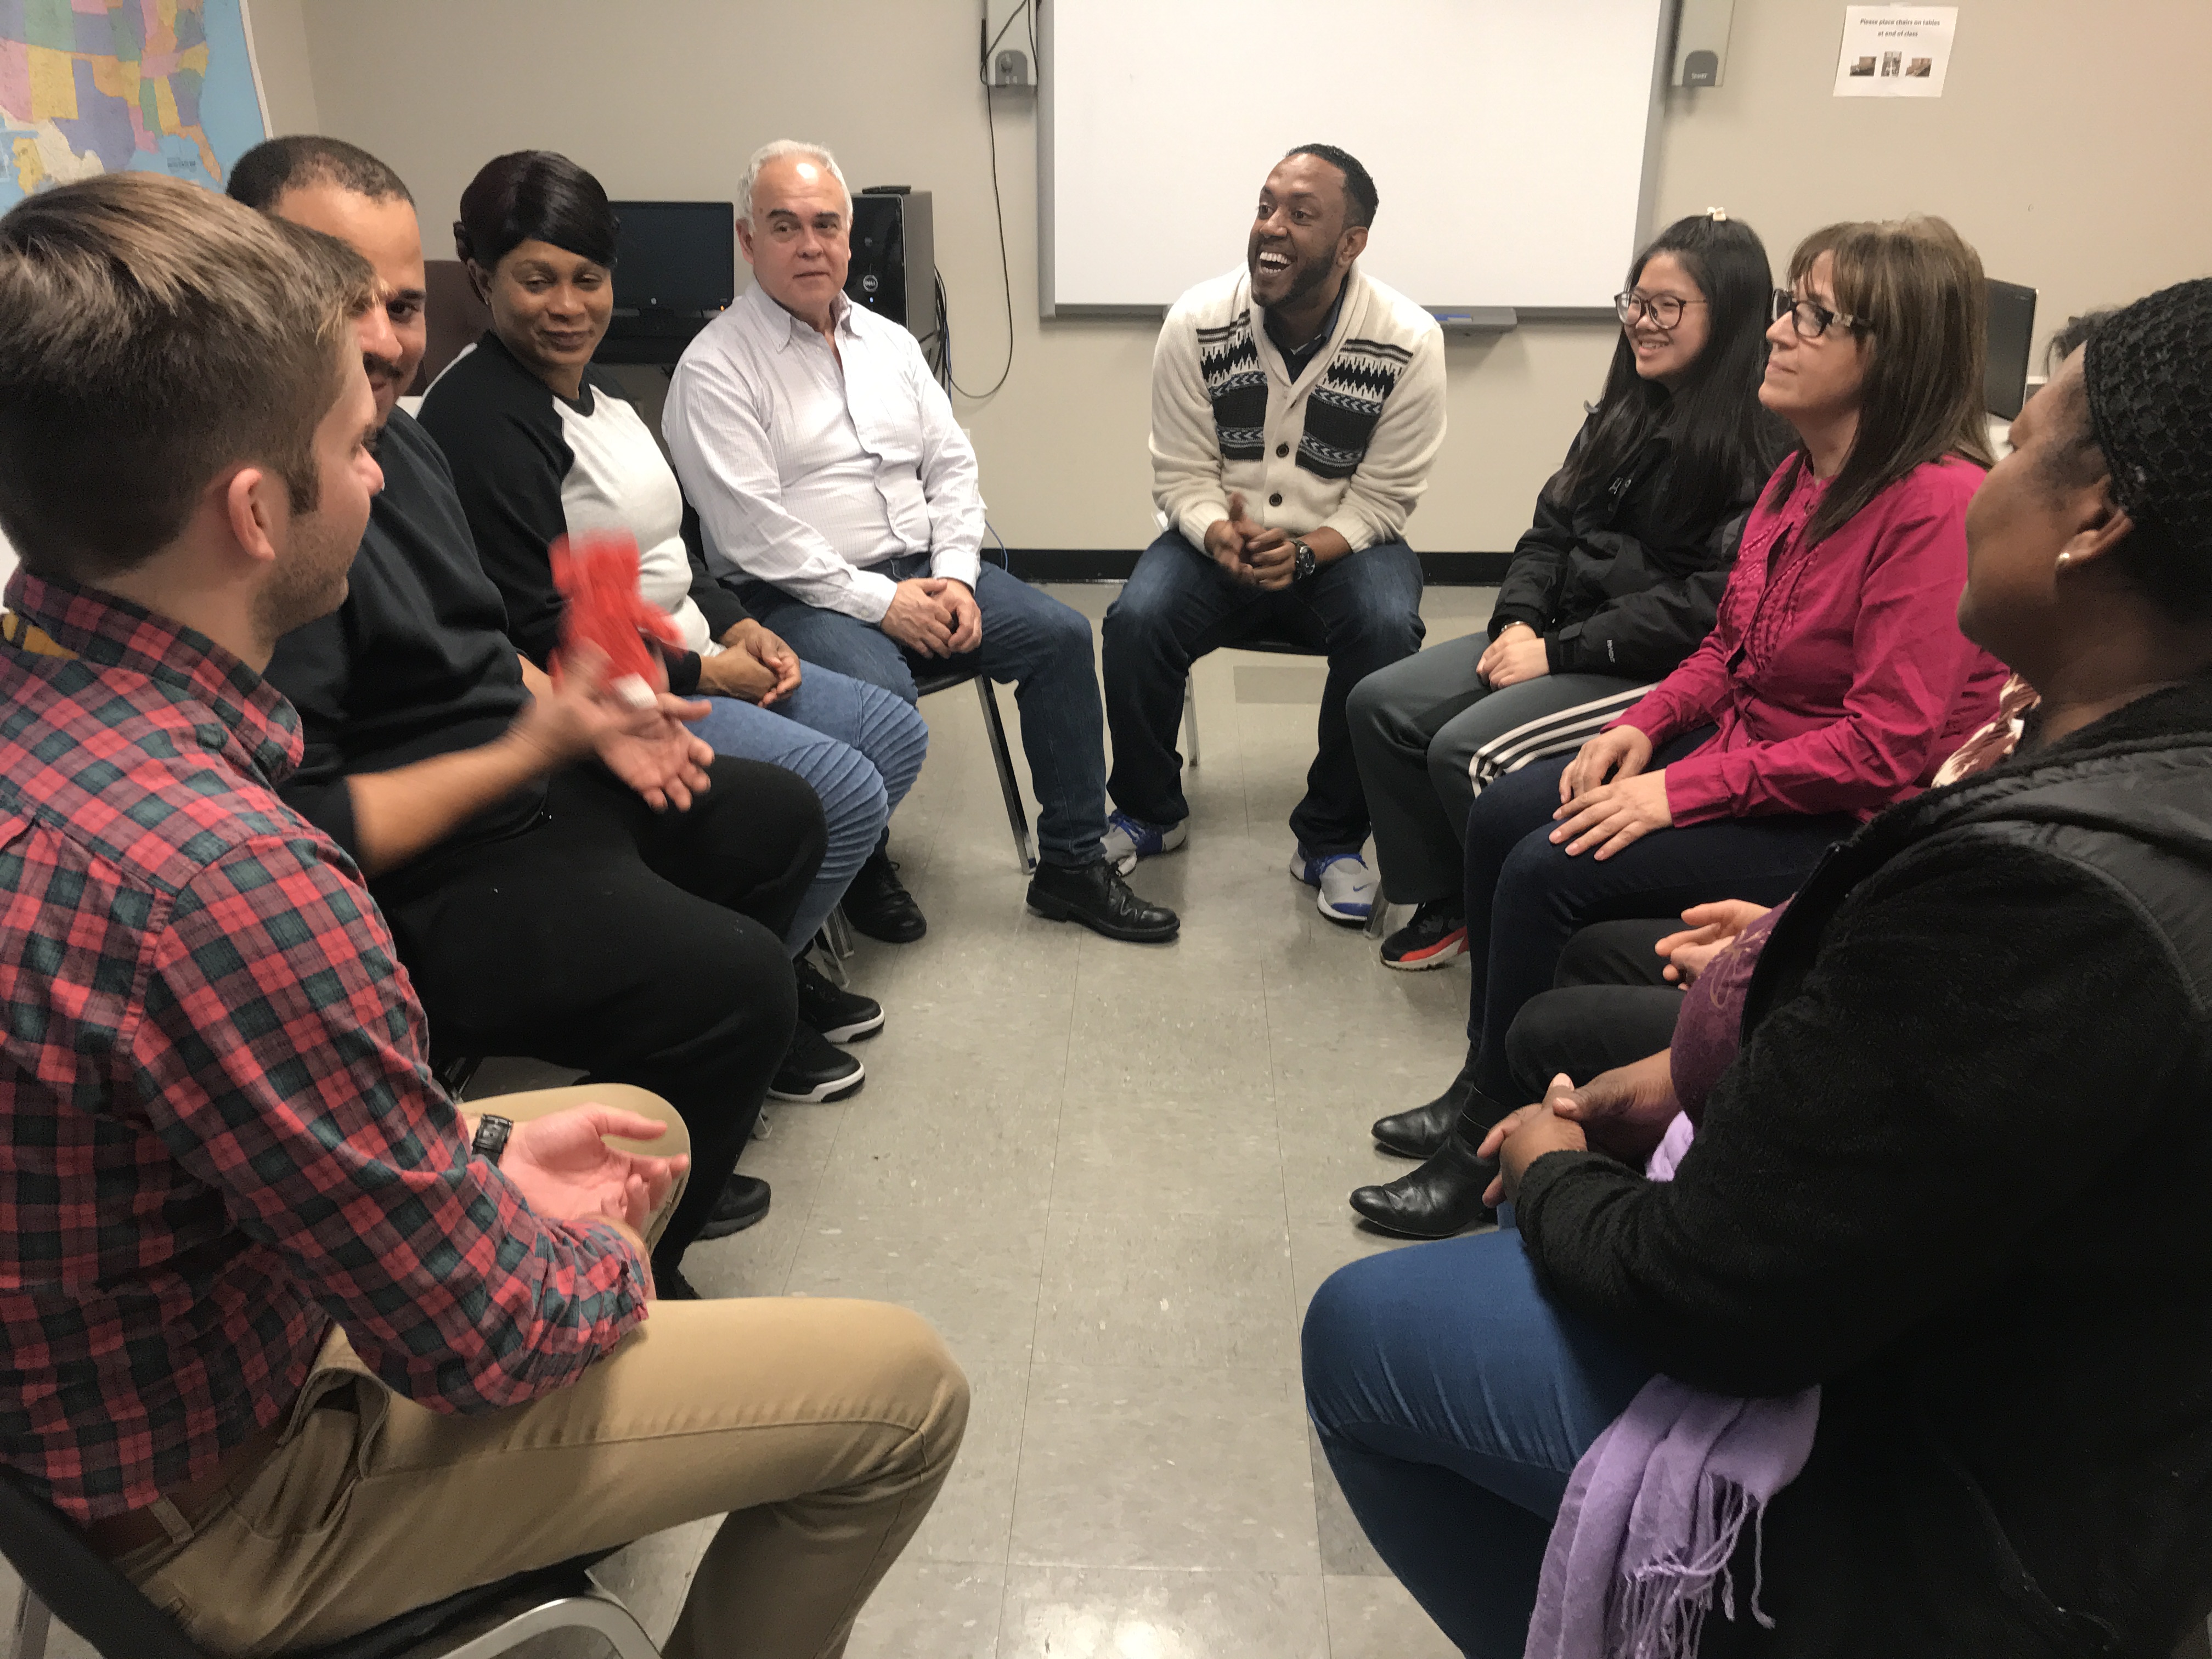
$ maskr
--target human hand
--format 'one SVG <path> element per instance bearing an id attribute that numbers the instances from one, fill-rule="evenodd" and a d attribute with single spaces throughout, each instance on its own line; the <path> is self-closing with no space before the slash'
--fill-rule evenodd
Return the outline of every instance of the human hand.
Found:
<path id="1" fill-rule="evenodd" d="M 795 652 L 781 637 L 750 617 L 732 626 L 720 641 L 730 650 L 742 649 L 775 677 L 771 690 L 757 701 L 765 708 L 791 694 L 801 683 L 802 665 Z"/>
<path id="2" fill-rule="evenodd" d="M 940 583 L 933 579 L 915 578 L 897 582 L 890 604 L 878 626 L 893 640 L 923 655 L 943 657 L 950 654 L 957 617 L 939 596 Z"/>
<path id="3" fill-rule="evenodd" d="M 1588 739 L 1565 769 L 1560 781 L 1560 799 L 1563 805 L 1606 783 L 1609 777 L 1622 781 L 1641 773 L 1650 759 L 1654 746 L 1650 737 L 1635 726 L 1616 726 Z"/>
<path id="4" fill-rule="evenodd" d="M 1527 1170 L 1538 1158 L 1552 1152 L 1587 1150 L 1588 1143 L 1582 1126 L 1556 1111 L 1557 1103 L 1572 1090 L 1571 1080 L 1563 1073 L 1553 1078 L 1543 1103 L 1522 1109 L 1494 1128 L 1482 1146 L 1485 1155 L 1497 1158 L 1499 1171 L 1485 1194 L 1487 1204 L 1514 1200 Z"/>
<path id="5" fill-rule="evenodd" d="M 549 771 L 590 756 L 609 738 L 624 733 L 652 732 L 665 721 L 667 708 L 704 711 L 659 691 L 641 706 L 615 695 L 607 684 L 608 659 L 604 651 L 586 641 L 563 649 L 559 683 L 541 678 L 532 681 L 538 688 L 508 730 L 508 738 L 532 752 L 542 770 Z"/>
<path id="6" fill-rule="evenodd" d="M 1509 639 L 1502 635 L 1484 654 L 1478 669 L 1493 690 L 1549 675 L 1550 668 L 1547 642 L 1531 632 L 1524 637 Z"/>
<path id="7" fill-rule="evenodd" d="M 982 639 L 982 621 L 979 606 L 969 586 L 955 578 L 928 579 L 935 596 L 950 614 L 953 623 L 950 643 L 950 654 L 961 654 L 977 650 Z"/>
<path id="8" fill-rule="evenodd" d="M 714 751 L 683 723 L 705 715 L 708 705 L 662 695 L 650 725 L 608 733 L 595 750 L 600 762 L 657 811 L 671 807 L 687 811 L 696 798 L 712 787 L 708 770 Z"/>
<path id="9" fill-rule="evenodd" d="M 1553 844 L 1562 844 L 1570 857 L 1595 846 L 1597 861 L 1606 860 L 1653 830 L 1670 827 L 1674 821 L 1668 804 L 1663 770 L 1622 778 L 1580 795 L 1555 811 L 1554 821 L 1564 820 L 1548 836 Z"/>
<path id="10" fill-rule="evenodd" d="M 702 655 L 697 690 L 700 694 L 725 696 L 755 704 L 764 704 L 775 693 L 777 673 L 740 644 L 729 647 L 719 653 Z"/>
<path id="11" fill-rule="evenodd" d="M 654 1209 L 665 1200 L 675 1182 L 690 1166 L 688 1155 L 660 1157 L 629 1152 L 607 1145 L 606 1135 L 650 1142 L 664 1135 L 666 1125 L 639 1115 L 588 1103 L 515 1123 L 498 1166 L 539 1216 L 554 1220 L 605 1220 L 641 1236 Z"/>
<path id="12" fill-rule="evenodd" d="M 1231 492 L 1229 502 L 1229 518 L 1215 520 L 1206 530 L 1203 550 L 1220 568 L 1240 580 L 1248 580 L 1243 560 L 1246 529 L 1249 527 L 1244 517 L 1244 505 L 1242 493 Z"/>
<path id="13" fill-rule="evenodd" d="M 1669 960 L 1662 975 L 1670 981 L 1688 985 L 1758 917 L 1767 913 L 1768 908 L 1747 902 L 1729 900 L 1691 907 L 1681 914 L 1689 928 L 1662 938 L 1654 946 L 1656 953 Z"/>
<path id="14" fill-rule="evenodd" d="M 1259 530 L 1246 541 L 1243 558 L 1249 581 L 1264 591 L 1275 592 L 1289 587 L 1296 578 L 1296 555 L 1294 544 L 1288 532 L 1279 529 Z"/>
<path id="15" fill-rule="evenodd" d="M 1664 1050 L 1644 1059 L 1603 1072 L 1579 1087 L 1559 1088 L 1557 1079 L 1546 1103 L 1559 1116 L 1581 1126 L 1590 1145 L 1625 1162 L 1641 1162 L 1655 1150 L 1681 1108 L 1673 1086 L 1670 1052 Z"/>
<path id="16" fill-rule="evenodd" d="M 1491 641 L 1477 661 L 1477 676 L 1486 682 L 1493 668 L 1502 662 L 1506 647 L 1514 642 L 1524 642 L 1540 637 L 1533 627 L 1523 622 L 1509 623 Z"/>

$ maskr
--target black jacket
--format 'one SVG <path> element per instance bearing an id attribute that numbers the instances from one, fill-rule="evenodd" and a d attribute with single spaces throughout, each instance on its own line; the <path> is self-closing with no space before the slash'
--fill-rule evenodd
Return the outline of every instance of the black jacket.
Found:
<path id="1" fill-rule="evenodd" d="M 1674 459 L 1672 442 L 1663 433 L 1654 434 L 1586 505 L 1571 508 L 1563 497 L 1564 467 L 1540 492 L 1534 524 L 1518 542 L 1488 628 L 1493 638 L 1511 623 L 1523 623 L 1546 639 L 1551 672 L 1591 672 L 1654 681 L 1671 672 L 1710 633 L 1759 483 L 1746 483 L 1717 522 L 1681 526 L 1668 513 Z M 1567 453 L 1570 465 L 1590 434 L 1588 420 Z"/>
<path id="2" fill-rule="evenodd" d="M 528 699 L 501 598 L 482 568 L 446 459 L 428 434 L 403 410 L 393 411 L 380 438 L 376 455 L 386 478 L 349 575 L 349 595 L 338 610 L 281 638 L 265 676 L 300 711 L 306 745 L 301 764 L 278 790 L 282 799 L 350 853 L 358 853 L 349 780 L 352 774 L 383 771 L 490 742 L 502 734 Z M 544 795 L 540 781 L 493 805 L 457 833 L 454 841 L 495 837 L 533 823 Z"/>
<path id="3" fill-rule="evenodd" d="M 1655 1185 L 1589 1152 L 1540 1158 L 1520 1191 L 1519 1221 L 1547 1293 L 1638 1346 L 1661 1370 L 1699 1387 L 1753 1395 L 1822 1385 L 1820 1430 L 1808 1468 L 1772 1504 L 1765 1524 L 1765 1605 L 1776 1630 L 1717 1620 L 1708 1627 L 1705 1655 L 1987 1656 L 2123 1655 L 2162 1659 L 2212 1601 L 2212 685 L 2201 682 L 2145 698 L 2056 745 L 1892 809 L 1828 856 L 1773 933 L 1749 990 L 1743 1052 L 1717 1088 L 1676 1182 Z"/>

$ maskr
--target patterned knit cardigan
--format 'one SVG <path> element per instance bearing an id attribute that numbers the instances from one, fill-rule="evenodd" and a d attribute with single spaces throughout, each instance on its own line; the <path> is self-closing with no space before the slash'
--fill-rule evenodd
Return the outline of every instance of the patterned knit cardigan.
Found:
<path id="1" fill-rule="evenodd" d="M 1264 331 L 1265 311 L 1252 301 L 1243 268 L 1192 289 L 1170 309 L 1154 353 L 1151 450 L 1156 504 L 1170 525 L 1200 547 L 1208 526 L 1228 515 L 1227 495 L 1240 491 L 1254 521 L 1303 533 L 1324 526 L 1340 532 L 1354 550 L 1401 537 L 1443 438 L 1445 377 L 1441 332 L 1432 317 L 1402 295 L 1369 277 L 1354 264 L 1330 340 L 1294 382 Z"/>

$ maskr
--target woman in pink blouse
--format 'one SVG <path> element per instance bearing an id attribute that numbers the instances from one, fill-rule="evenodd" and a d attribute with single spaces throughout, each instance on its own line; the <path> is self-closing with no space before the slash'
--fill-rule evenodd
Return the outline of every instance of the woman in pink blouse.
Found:
<path id="1" fill-rule="evenodd" d="M 1808 239 L 1791 259 L 1791 291 L 1778 294 L 1761 399 L 1800 439 L 1753 508 L 1714 630 L 1681 666 L 1570 760 L 1535 764 L 1497 782 L 1475 800 L 1466 834 L 1468 939 L 1488 945 L 1473 956 L 1468 1061 L 1443 1097 L 1374 1125 L 1384 1147 L 1428 1160 L 1405 1179 L 1356 1191 L 1352 1206 L 1376 1226 L 1416 1237 L 1446 1237 L 1489 1216 L 1481 1197 L 1492 1172 L 1477 1152 L 1487 1129 L 1514 1105 L 1504 1036 L 1521 1006 L 1550 987 L 1560 952 L 1575 930 L 1595 921 L 1668 915 L 1718 896 L 1778 902 L 1799 886 L 1826 849 L 1884 807 L 1925 786 L 1938 763 L 1994 712 L 2006 671 L 1960 634 L 1954 611 L 1966 577 L 1965 507 L 1990 461 L 1982 410 L 1985 287 L 1978 255 L 1942 220 L 1832 226 Z"/>

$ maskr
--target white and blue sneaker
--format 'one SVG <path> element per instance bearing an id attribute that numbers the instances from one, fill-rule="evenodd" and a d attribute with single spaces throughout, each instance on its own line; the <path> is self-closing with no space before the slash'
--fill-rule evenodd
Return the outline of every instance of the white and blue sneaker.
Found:
<path id="1" fill-rule="evenodd" d="M 1117 873 L 1127 877 L 1140 860 L 1178 849 L 1187 842 L 1188 821 L 1164 827 L 1154 826 L 1116 810 L 1109 813 L 1109 826 L 1102 840 L 1106 859 Z"/>
<path id="2" fill-rule="evenodd" d="M 1323 917 L 1346 926 L 1362 926 L 1370 919 L 1379 883 L 1359 853 L 1312 855 L 1301 845 L 1295 850 L 1288 871 L 1298 881 L 1318 889 L 1316 908 Z"/>

